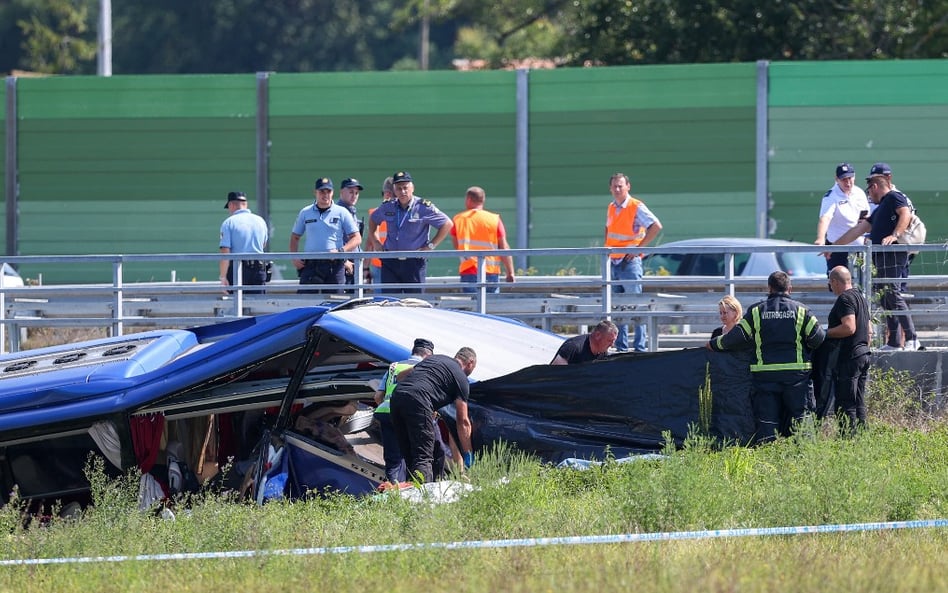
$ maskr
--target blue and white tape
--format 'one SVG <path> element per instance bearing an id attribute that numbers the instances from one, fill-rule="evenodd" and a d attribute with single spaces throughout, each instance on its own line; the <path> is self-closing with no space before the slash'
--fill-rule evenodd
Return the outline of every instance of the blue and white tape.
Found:
<path id="1" fill-rule="evenodd" d="M 948 527 L 948 519 L 925 520 L 760 528 L 746 528 L 693 531 L 535 538 L 377 545 L 302 548 L 275 550 L 258 550 L 157 554 L 21 559 L 0 560 L 0 566 L 48 565 L 59 564 L 111 563 L 135 561 L 156 561 L 263 557 L 268 556 L 300 556 L 356 553 L 361 554 L 429 550 L 436 549 L 475 549 L 606 544 L 683 540 L 696 540 L 718 538 L 759 537 L 786 535 L 815 534 L 911 529 L 941 528 Z"/>

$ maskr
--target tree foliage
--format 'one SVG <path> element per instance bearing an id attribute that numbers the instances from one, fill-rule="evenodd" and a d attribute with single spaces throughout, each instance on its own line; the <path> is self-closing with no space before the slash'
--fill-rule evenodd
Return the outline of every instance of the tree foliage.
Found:
<path id="1" fill-rule="evenodd" d="M 5 70 L 19 69 L 42 73 L 81 74 L 94 72 L 97 47 L 95 30 L 89 8 L 90 0 L 13 0 L 0 9 L 0 66 Z"/>
<path id="2" fill-rule="evenodd" d="M 349 0 L 343 3 L 318 0 L 124 0 L 113 2 L 113 70 L 117 73 L 209 73 L 380 70 L 418 67 L 419 31 L 425 22 L 430 28 L 430 67 L 449 68 L 454 58 L 482 59 L 495 68 L 523 58 L 545 58 L 576 65 L 742 62 L 761 60 L 889 59 L 948 58 L 948 3 L 943 0 L 894 0 L 885 4 L 863 0 L 608 0 Z M 0 69 L 8 71 L 15 68 L 62 73 L 92 73 L 99 0 L 10 0 L 0 3 Z"/>
<path id="3" fill-rule="evenodd" d="M 576 22 L 570 38 L 574 41 L 570 61 L 602 64 L 743 62 L 759 60 L 804 60 L 945 57 L 948 48 L 945 44 L 948 4 L 923 0 L 906 0 L 890 3 L 880 3 L 863 0 L 828 2 L 824 0 L 774 0 L 766 4 L 750 0 L 647 0 L 640 1 L 591 0 L 577 4 Z"/>

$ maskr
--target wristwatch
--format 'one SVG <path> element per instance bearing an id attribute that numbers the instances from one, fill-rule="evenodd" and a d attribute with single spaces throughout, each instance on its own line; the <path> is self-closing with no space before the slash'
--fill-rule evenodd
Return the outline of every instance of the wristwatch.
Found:
<path id="1" fill-rule="evenodd" d="M 431 250 L 432 250 L 436 249 L 436 245 L 432 242 L 428 242 L 427 245 L 427 247 Z"/>

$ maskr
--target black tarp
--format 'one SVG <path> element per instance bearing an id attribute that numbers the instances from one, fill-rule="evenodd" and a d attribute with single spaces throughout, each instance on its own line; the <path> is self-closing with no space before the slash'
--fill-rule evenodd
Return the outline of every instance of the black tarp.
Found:
<path id="1" fill-rule="evenodd" d="M 612 356 L 603 361 L 565 366 L 535 365 L 505 376 L 472 384 L 469 411 L 473 426 L 474 448 L 478 450 L 495 441 L 504 440 L 547 461 L 557 462 L 570 457 L 603 459 L 607 449 L 617 457 L 661 449 L 664 445 L 663 431 L 669 431 L 678 446 L 687 437 L 692 426 L 702 427 L 698 393 L 705 385 L 706 369 L 710 376 L 711 392 L 711 412 L 706 433 L 721 442 L 750 442 L 754 432 L 754 420 L 750 402 L 750 379 L 748 353 L 715 353 L 700 347 L 659 353 L 633 353 Z"/>

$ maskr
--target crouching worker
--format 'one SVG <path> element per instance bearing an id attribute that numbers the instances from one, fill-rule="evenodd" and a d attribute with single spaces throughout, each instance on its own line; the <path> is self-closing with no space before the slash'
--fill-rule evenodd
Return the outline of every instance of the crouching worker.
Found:
<path id="1" fill-rule="evenodd" d="M 804 419 L 809 407 L 812 352 L 824 341 L 825 332 L 815 316 L 802 304 L 790 298 L 791 288 L 790 277 L 779 270 L 768 277 L 769 298 L 751 306 L 738 324 L 729 332 L 711 340 L 706 346 L 713 351 L 740 349 L 753 345 L 750 370 L 752 378 L 752 403 L 755 417 L 757 442 L 772 441 L 779 432 L 781 417 L 791 419 L 791 425 Z"/>
<path id="2" fill-rule="evenodd" d="M 409 479 L 430 482 L 434 479 L 433 465 L 436 441 L 432 419 L 435 411 L 449 404 L 455 404 L 457 432 L 464 463 L 468 467 L 473 461 L 471 438 L 471 424 L 468 414 L 469 383 L 468 377 L 476 366 L 476 354 L 471 348 L 462 347 L 453 358 L 443 355 L 432 355 L 400 374 L 391 399 L 391 417 L 400 450 L 406 461 Z"/>

